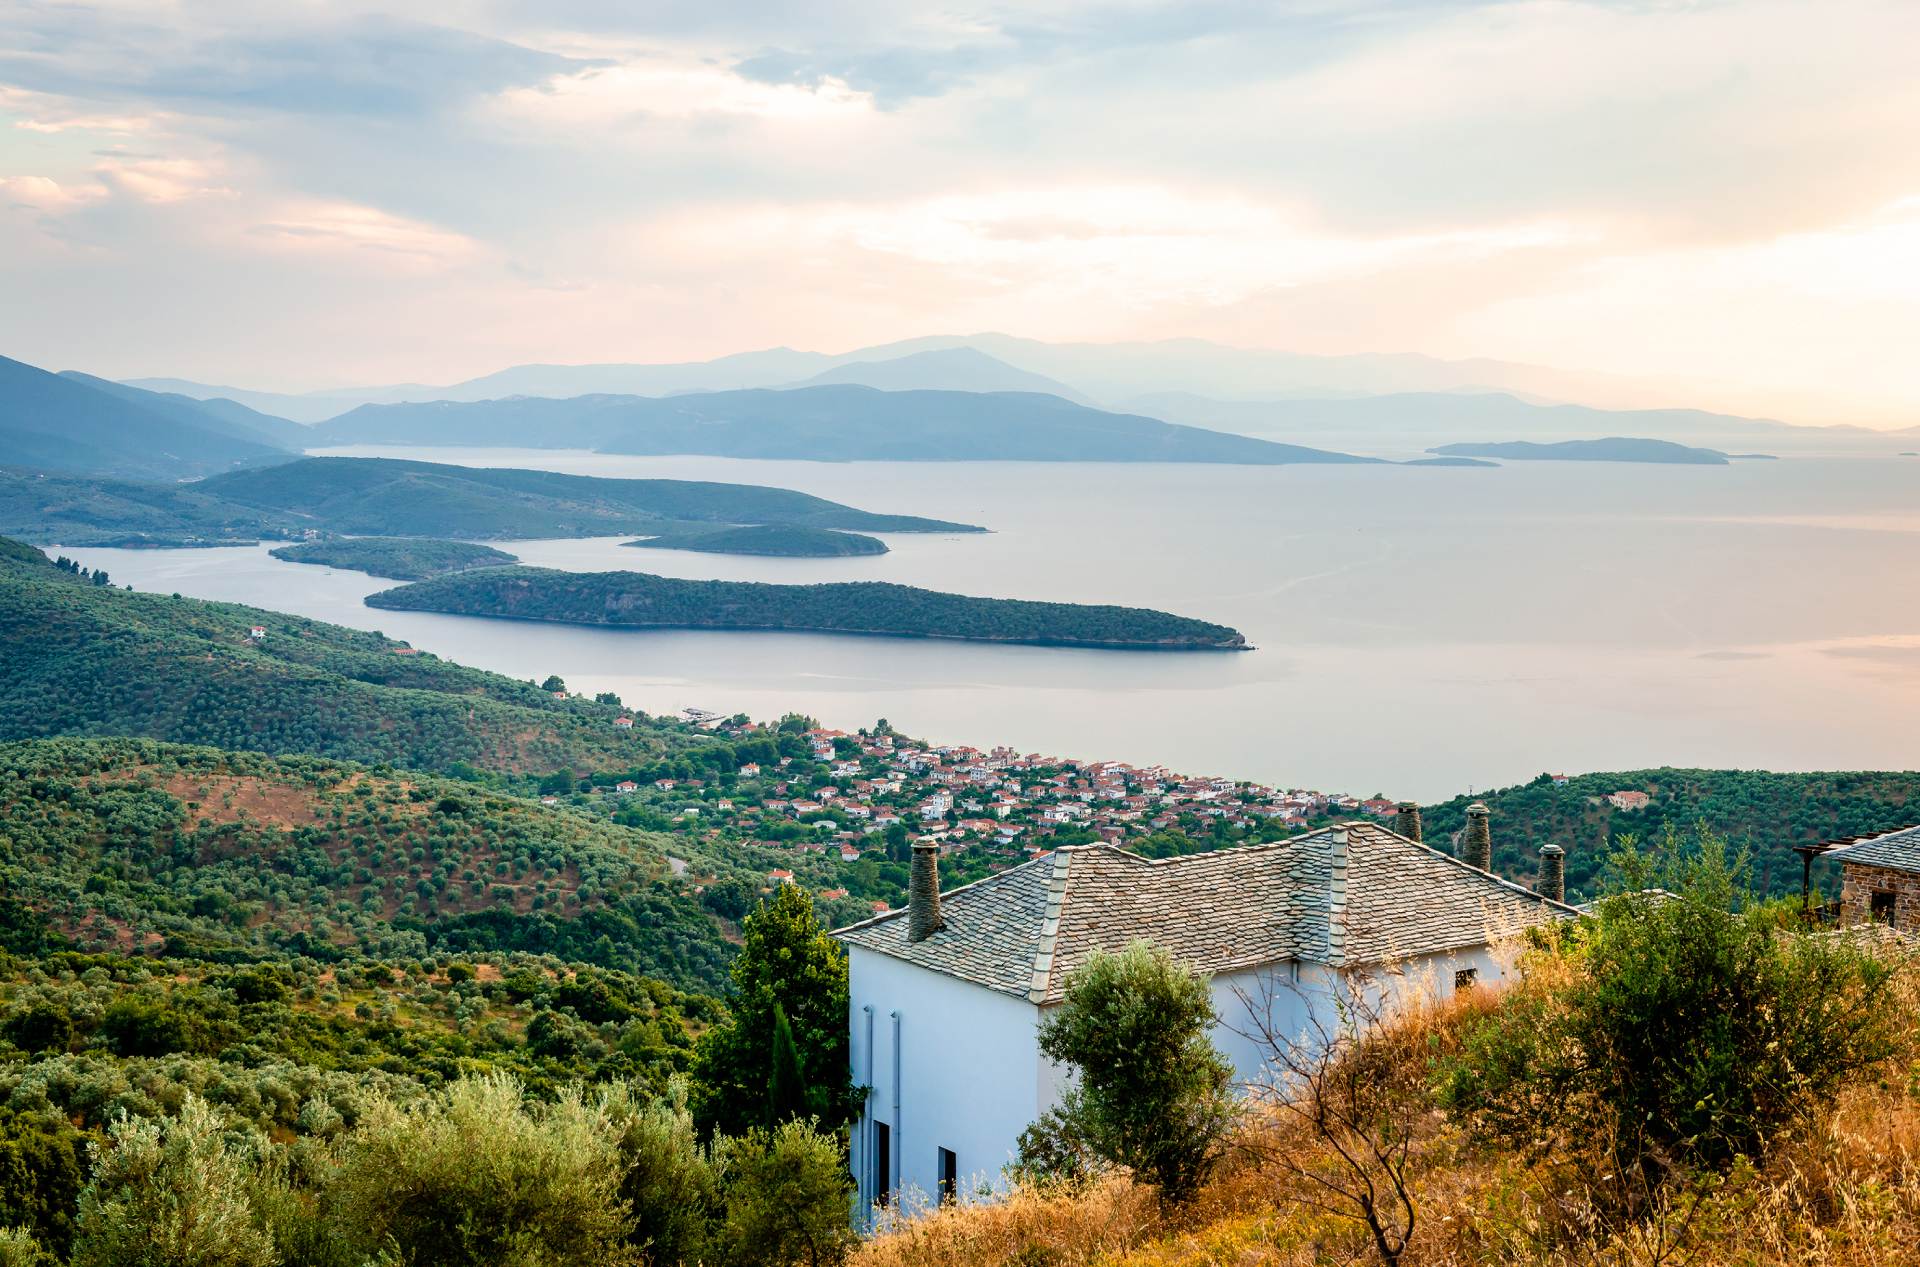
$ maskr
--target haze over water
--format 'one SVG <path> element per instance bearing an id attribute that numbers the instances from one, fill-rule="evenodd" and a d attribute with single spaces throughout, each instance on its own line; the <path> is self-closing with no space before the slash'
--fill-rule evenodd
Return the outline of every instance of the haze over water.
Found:
<path id="1" fill-rule="evenodd" d="M 383 631 L 450 659 L 530 679 L 558 672 L 574 690 L 615 690 L 631 706 L 662 714 L 692 706 L 769 718 L 797 710 L 848 729 L 885 717 L 906 732 L 946 741 L 1147 763 L 1294 786 L 1428 798 L 1521 781 L 1545 770 L 1635 769 L 1653 765 L 1910 769 L 1920 688 L 1920 460 L 1803 459 L 1709 467 L 1536 463 L 1489 469 L 1080 464 L 839 464 L 613 457 L 579 452 L 367 448 L 335 452 L 606 475 L 724 480 L 796 488 L 863 508 L 984 524 L 991 535 L 891 536 L 886 557 L 824 560 L 758 559 L 624 548 L 614 539 L 497 543 L 536 566 L 781 582 L 884 580 L 988 596 L 1148 606 L 1234 625 L 1259 649 L 1246 653 L 1110 652 L 817 635 L 603 630 L 367 609 L 359 600 L 396 582 L 269 559 L 265 547 L 176 551 L 66 550 L 135 588 L 235 601 Z"/>

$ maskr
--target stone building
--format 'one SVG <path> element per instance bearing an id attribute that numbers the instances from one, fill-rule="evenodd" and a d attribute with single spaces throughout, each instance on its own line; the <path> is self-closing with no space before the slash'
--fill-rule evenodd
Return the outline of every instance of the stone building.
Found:
<path id="1" fill-rule="evenodd" d="M 1826 850 L 1823 856 L 1838 860 L 1842 865 L 1841 919 L 1846 924 L 1877 922 L 1903 932 L 1920 933 L 1920 825 L 1840 844 Z"/>

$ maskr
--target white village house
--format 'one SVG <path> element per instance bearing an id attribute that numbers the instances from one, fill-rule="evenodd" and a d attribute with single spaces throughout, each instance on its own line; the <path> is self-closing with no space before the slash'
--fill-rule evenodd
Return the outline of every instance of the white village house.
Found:
<path id="1" fill-rule="evenodd" d="M 1067 976 L 1094 954 L 1146 938 L 1211 978 L 1217 1022 L 1213 1038 L 1244 1084 L 1262 1080 L 1265 1059 L 1255 1031 L 1306 1035 L 1311 1010 L 1330 1023 L 1331 987 L 1344 983 L 1374 993 L 1429 988 L 1439 995 L 1500 979 L 1507 966 L 1495 947 L 1531 926 L 1576 914 L 1564 904 L 1561 850 L 1543 850 L 1544 895 L 1490 875 L 1486 810 L 1471 809 L 1462 860 L 1420 843 L 1417 814 L 1399 821 L 1407 836 L 1372 823 L 1343 824 L 1283 841 L 1155 861 L 1106 845 L 1066 846 L 943 896 L 937 888 L 937 843 L 915 845 L 909 905 L 835 932 L 849 952 L 852 1077 L 869 1091 L 851 1155 L 863 1216 L 898 1192 L 951 1196 L 979 1179 L 997 1183 L 1023 1129 L 1056 1103 L 1064 1074 L 1038 1050 L 1038 1023 L 1063 998 Z"/>

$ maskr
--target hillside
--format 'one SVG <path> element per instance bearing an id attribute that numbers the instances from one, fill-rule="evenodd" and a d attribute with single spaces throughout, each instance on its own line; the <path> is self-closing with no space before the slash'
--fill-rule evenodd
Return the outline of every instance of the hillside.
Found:
<path id="1" fill-rule="evenodd" d="M 693 896 L 672 882 L 661 838 L 455 781 L 389 774 L 308 756 L 279 758 L 128 739 L 58 740 L 0 745 L 0 833 L 9 843 L 0 867 L 9 902 L 38 911 L 53 932 L 82 948 L 210 957 L 236 952 L 304 954 L 321 959 L 373 954 L 415 956 L 443 947 L 459 951 L 534 949 L 590 960 L 601 937 L 611 938 L 605 966 L 654 973 L 688 986 L 712 989 L 720 982 L 727 950 Z"/>
<path id="2" fill-rule="evenodd" d="M 1580 461 L 1696 465 L 1729 465 L 1728 455 L 1720 451 L 1687 446 L 1656 439 L 1611 437 L 1602 439 L 1541 443 L 1522 441 L 1450 444 L 1431 448 L 1429 452 L 1442 456 L 1501 459 L 1515 461 Z"/>
<path id="3" fill-rule="evenodd" d="M 1920 823 L 1920 772 L 1773 773 L 1763 771 L 1656 769 L 1574 776 L 1560 786 L 1545 774 L 1524 785 L 1454 799 L 1423 809 L 1428 842 L 1449 849 L 1452 836 L 1464 828 L 1464 807 L 1474 800 L 1484 801 L 1492 812 L 1495 871 L 1529 884 L 1537 872 L 1539 846 L 1552 842 L 1566 849 L 1568 891 L 1581 901 L 1596 895 L 1609 842 L 1626 833 L 1651 843 L 1663 838 L 1669 826 L 1685 835 L 1703 820 L 1754 855 L 1752 883 L 1774 896 L 1799 893 L 1802 863 L 1791 847 Z M 1615 808 L 1605 798 L 1619 791 L 1644 791 L 1652 798 L 1645 808 L 1628 811 Z M 1830 879 L 1826 866 L 1815 866 L 1815 883 Z"/>
<path id="4" fill-rule="evenodd" d="M 609 479 L 533 470 L 474 468 L 393 459 L 309 458 L 272 469 L 238 472 L 202 481 L 197 487 L 209 496 L 345 534 L 504 539 L 636 534 L 664 521 L 737 524 L 784 523 L 862 531 L 981 531 L 965 525 L 916 517 L 870 513 L 796 491 L 751 485 L 669 480 Z"/>
<path id="5" fill-rule="evenodd" d="M 286 460 L 285 450 L 259 436 L 236 435 L 230 426 L 193 407 L 192 402 L 157 407 L 120 391 L 103 391 L 83 382 L 0 357 L 0 451 L 9 465 L 74 474 L 155 479 L 178 479 L 238 467 Z"/>
<path id="6" fill-rule="evenodd" d="M 411 538 L 351 538 L 312 542 L 273 549 L 270 555 L 286 561 L 359 571 L 373 576 L 402 580 L 417 580 L 473 568 L 510 564 L 519 561 L 511 554 L 475 543 Z"/>
<path id="7" fill-rule="evenodd" d="M 825 632 L 1024 643 L 1040 645 L 1163 650 L 1245 650 L 1244 637 L 1231 628 L 1147 609 L 979 598 L 876 582 L 794 585 L 674 579 L 633 572 L 578 573 L 519 567 L 448 576 L 370 595 L 365 602 L 378 608 L 636 628 L 691 628 Z"/>
<path id="8" fill-rule="evenodd" d="M 319 444 L 528 444 L 646 455 L 699 454 L 745 458 L 838 461 L 1146 461 L 1267 464 L 1364 462 L 1370 459 L 1169 424 L 1156 419 L 1093 409 L 1050 395 L 1028 392 L 882 391 L 862 386 L 840 385 L 778 390 L 727 391 L 662 398 L 597 394 L 562 400 L 524 397 L 478 402 L 364 406 L 315 428 Z"/>
<path id="9" fill-rule="evenodd" d="M 559 701 L 533 685 L 456 665 L 374 634 L 248 607 L 82 584 L 65 572 L 0 557 L 0 734 L 0 741 L 66 735 L 130 735 L 276 753 L 298 752 L 426 770 L 475 770 L 536 774 L 632 763 L 676 744 L 706 742 L 675 727 L 644 723 L 624 732 L 612 725 L 621 708 L 574 698 Z M 248 635 L 256 624 L 266 631 L 258 641 Z"/>
<path id="10" fill-rule="evenodd" d="M 243 506 L 201 492 L 197 485 L 127 481 L 67 476 L 0 466 L 0 533 L 41 543 L 71 546 L 156 547 L 210 546 L 299 537 L 300 532 L 288 516 Z"/>
<path id="11" fill-rule="evenodd" d="M 623 544 L 639 548 L 666 549 L 711 553 L 789 557 L 845 557 L 887 554 L 889 548 L 878 538 L 835 530 L 784 524 L 769 524 L 738 527 L 687 528 Z"/>
<path id="12" fill-rule="evenodd" d="M 62 371 L 60 377 L 129 401 L 149 410 L 172 417 L 183 423 L 249 441 L 261 442 L 297 454 L 311 437 L 308 429 L 289 420 L 258 411 L 232 400 L 219 397 L 203 400 L 179 393 L 155 392 L 76 371 Z"/>

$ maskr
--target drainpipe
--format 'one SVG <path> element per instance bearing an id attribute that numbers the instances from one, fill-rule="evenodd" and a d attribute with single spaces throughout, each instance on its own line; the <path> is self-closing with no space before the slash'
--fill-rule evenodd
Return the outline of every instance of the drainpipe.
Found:
<path id="1" fill-rule="evenodd" d="M 874 1007 L 868 1004 L 863 1006 L 866 1034 L 865 1047 L 867 1071 L 864 1096 L 861 1140 L 862 1154 L 862 1169 L 865 1173 L 865 1191 L 864 1213 L 866 1224 L 870 1229 L 872 1222 L 873 1200 L 877 1186 L 874 1161 L 875 1155 L 873 1105 L 875 1090 Z"/>
<path id="2" fill-rule="evenodd" d="M 897 1202 L 901 1187 L 900 1179 L 904 1149 L 901 1113 L 901 1077 L 902 1063 L 901 1040 L 901 1013 L 897 1009 L 890 1014 L 893 1024 L 893 1115 L 891 1156 L 892 1188 Z"/>

